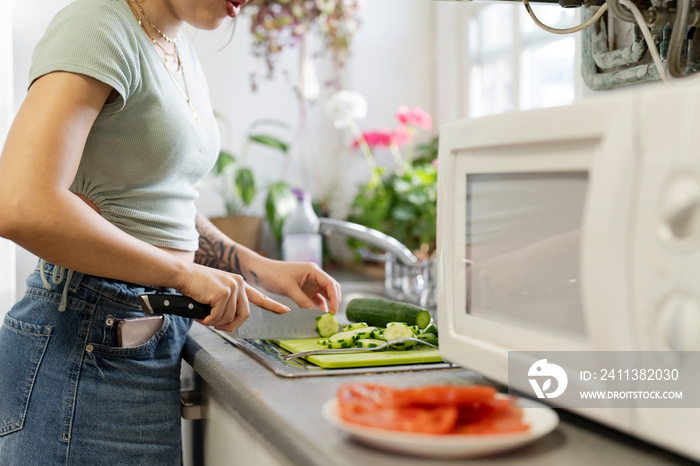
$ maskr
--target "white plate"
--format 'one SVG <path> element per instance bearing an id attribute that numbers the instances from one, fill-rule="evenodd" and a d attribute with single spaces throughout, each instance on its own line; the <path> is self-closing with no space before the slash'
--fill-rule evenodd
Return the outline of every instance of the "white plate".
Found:
<path id="1" fill-rule="evenodd" d="M 530 425 L 530 430 L 523 432 L 481 435 L 434 435 L 399 432 L 365 426 L 345 421 L 339 415 L 337 400 L 334 398 L 325 403 L 322 409 L 323 417 L 331 424 L 362 442 L 375 447 L 394 452 L 430 457 L 450 458 L 480 456 L 511 450 L 525 445 L 551 432 L 558 425 L 559 419 L 555 411 L 545 405 L 526 399 L 518 398 L 519 405 L 523 410 L 523 420 Z"/>

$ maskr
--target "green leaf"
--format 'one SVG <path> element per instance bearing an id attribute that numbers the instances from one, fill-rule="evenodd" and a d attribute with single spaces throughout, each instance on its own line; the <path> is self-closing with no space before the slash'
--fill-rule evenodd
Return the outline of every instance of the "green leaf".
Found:
<path id="1" fill-rule="evenodd" d="M 255 178 L 253 171 L 250 168 L 245 167 L 238 169 L 235 176 L 236 186 L 238 194 L 245 206 L 249 206 L 253 199 L 256 193 Z"/>
<path id="2" fill-rule="evenodd" d="M 258 143 L 272 148 L 277 149 L 284 153 L 287 153 L 289 149 L 289 145 L 288 144 L 273 136 L 260 134 L 248 136 L 250 140 Z"/>
<path id="3" fill-rule="evenodd" d="M 265 204 L 267 217 L 272 232 L 274 237 L 278 242 L 281 241 L 282 231 L 282 227 L 286 219 L 296 207 L 297 201 L 289 186 L 286 182 L 277 182 L 270 185 L 268 191 Z"/>
<path id="4" fill-rule="evenodd" d="M 249 131 L 252 132 L 254 128 L 261 126 L 277 126 L 286 129 L 291 130 L 291 125 L 285 121 L 281 120 L 271 119 L 259 119 L 251 123 L 249 127 Z"/>
<path id="5" fill-rule="evenodd" d="M 218 175 L 222 174 L 227 168 L 227 167 L 231 166 L 235 164 L 236 160 L 234 155 L 230 153 L 225 151 L 221 151 L 218 156 L 217 160 L 212 170 L 212 172 Z"/>

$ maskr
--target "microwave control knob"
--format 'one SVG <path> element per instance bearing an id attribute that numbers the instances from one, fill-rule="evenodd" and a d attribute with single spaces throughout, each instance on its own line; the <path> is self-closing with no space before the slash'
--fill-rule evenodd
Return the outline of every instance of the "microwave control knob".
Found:
<path id="1" fill-rule="evenodd" d="M 700 218 L 700 182 L 692 176 L 683 175 L 676 178 L 667 189 L 662 208 L 663 210 L 662 214 L 666 225 L 677 239 L 684 239 L 690 237 L 697 230 Z"/>
<path id="2" fill-rule="evenodd" d="M 676 351 L 696 351 L 700 346 L 700 306 L 696 300 L 689 296 L 684 294 L 679 294 L 671 296 L 663 302 L 659 315 L 659 328 L 662 333 L 662 338 L 667 348 Z"/>

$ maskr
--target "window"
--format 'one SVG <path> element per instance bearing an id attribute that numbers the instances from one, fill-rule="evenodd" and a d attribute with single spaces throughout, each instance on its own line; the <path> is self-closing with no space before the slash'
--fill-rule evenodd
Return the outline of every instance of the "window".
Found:
<path id="1" fill-rule="evenodd" d="M 471 15 L 469 33 L 469 50 L 471 67 L 469 75 L 469 116 L 474 117 L 511 111 L 571 104 L 575 100 L 576 42 L 574 36 L 553 34 L 540 29 L 530 18 L 522 4 L 510 4 L 494 3 L 481 6 Z M 532 7 L 541 22 L 555 28 L 569 27 L 575 23 L 578 16 L 574 10 L 561 8 L 557 5 L 536 4 Z"/>

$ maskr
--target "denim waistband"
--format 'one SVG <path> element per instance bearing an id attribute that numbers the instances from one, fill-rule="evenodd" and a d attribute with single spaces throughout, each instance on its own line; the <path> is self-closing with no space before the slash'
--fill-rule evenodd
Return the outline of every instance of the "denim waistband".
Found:
<path id="1" fill-rule="evenodd" d="M 46 290 L 53 290 L 52 284 L 57 287 L 63 286 L 61 294 L 61 299 L 58 310 L 63 313 L 66 310 L 69 290 L 76 290 L 84 282 L 89 287 L 95 287 L 90 285 L 89 282 L 94 282 L 98 284 L 99 288 L 114 288 L 117 293 L 120 286 L 130 286 L 139 287 L 157 292 L 171 294 L 180 294 L 175 288 L 134 283 L 113 279 L 108 279 L 85 274 L 52 264 L 41 258 L 38 265 L 39 274 L 42 282 Z"/>

